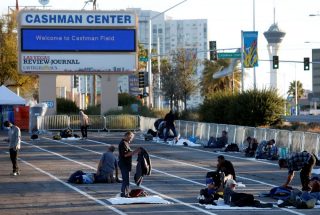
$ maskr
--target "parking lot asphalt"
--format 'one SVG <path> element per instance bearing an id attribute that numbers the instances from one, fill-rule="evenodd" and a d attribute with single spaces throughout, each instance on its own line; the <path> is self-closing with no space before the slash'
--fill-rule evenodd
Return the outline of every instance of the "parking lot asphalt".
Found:
<path id="1" fill-rule="evenodd" d="M 116 196 L 120 191 L 121 184 L 71 184 L 66 181 L 72 173 L 78 170 L 86 172 L 95 172 L 101 155 L 111 143 L 117 146 L 124 132 L 112 133 L 89 133 L 87 140 L 53 140 L 51 135 L 40 135 L 39 140 L 30 140 L 28 133 L 23 133 L 19 162 L 21 172 L 21 176 L 10 176 L 12 168 L 8 152 L 8 144 L 2 140 L 6 137 L 6 132 L 0 132 L 0 214 L 97 214 L 222 214 L 226 215 L 237 214 L 282 214 L 320 214 L 320 209 L 301 210 L 295 209 L 286 209 L 275 207 L 271 209 L 252 209 L 242 210 L 238 208 L 228 209 L 206 209 L 204 205 L 199 205 L 197 199 L 200 189 L 205 188 L 205 178 L 206 172 L 215 170 L 218 155 L 223 154 L 227 160 L 233 161 L 237 175 L 237 181 L 243 183 L 246 187 L 239 187 L 240 192 L 252 193 L 258 199 L 264 202 L 277 203 L 274 199 L 258 196 L 262 192 L 267 192 L 274 186 L 278 186 L 284 183 L 287 174 L 286 170 L 280 170 L 275 162 L 251 159 L 245 158 L 242 153 L 233 153 L 215 152 L 211 149 L 205 149 L 201 147 L 193 147 L 175 146 L 149 141 L 144 141 L 140 133 L 136 134 L 132 148 L 143 147 L 148 151 L 152 162 L 152 175 L 144 177 L 141 187 L 151 195 L 157 195 L 170 202 L 170 204 L 145 204 L 113 205 L 107 200 Z M 301 188 L 298 172 L 292 184 L 298 188 Z M 133 177 L 136 168 L 133 168 L 130 181 L 134 182 Z M 136 188 L 133 182 L 130 188 Z"/>

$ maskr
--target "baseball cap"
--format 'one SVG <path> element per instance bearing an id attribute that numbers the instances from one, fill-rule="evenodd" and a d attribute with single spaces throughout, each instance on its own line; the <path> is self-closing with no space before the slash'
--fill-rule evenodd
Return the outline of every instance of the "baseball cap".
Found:
<path id="1" fill-rule="evenodd" d="M 237 185 L 237 182 L 236 181 L 232 179 L 228 179 L 226 183 L 227 186 L 233 185 Z"/>

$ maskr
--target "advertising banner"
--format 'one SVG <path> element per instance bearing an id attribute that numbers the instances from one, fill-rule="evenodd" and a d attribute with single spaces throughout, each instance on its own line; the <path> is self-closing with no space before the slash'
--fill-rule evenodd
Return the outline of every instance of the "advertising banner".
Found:
<path id="1" fill-rule="evenodd" d="M 247 32 L 242 32 L 243 44 L 243 64 L 244 68 L 250 68 L 257 67 L 258 65 L 258 49 L 257 45 L 258 33 L 257 31 L 251 31 Z"/>
<path id="2" fill-rule="evenodd" d="M 112 73 L 127 74 L 131 73 L 135 70 L 137 62 L 135 53 L 131 54 L 103 54 L 96 54 L 87 53 L 89 54 L 75 53 L 71 54 L 59 53 L 42 54 L 38 53 L 22 53 L 19 60 L 20 62 L 20 71 L 24 73 L 43 73 L 66 74 L 91 74 Z"/>

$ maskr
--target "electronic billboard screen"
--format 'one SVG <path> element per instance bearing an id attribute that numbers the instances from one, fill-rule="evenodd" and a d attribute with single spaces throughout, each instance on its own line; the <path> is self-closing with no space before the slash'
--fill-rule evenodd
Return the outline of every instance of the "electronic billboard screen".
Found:
<path id="1" fill-rule="evenodd" d="M 44 28 L 38 29 L 29 28 L 27 29 L 21 28 L 21 51 L 42 52 L 56 52 L 60 51 L 65 52 L 136 52 L 136 29 L 42 29 Z"/>

